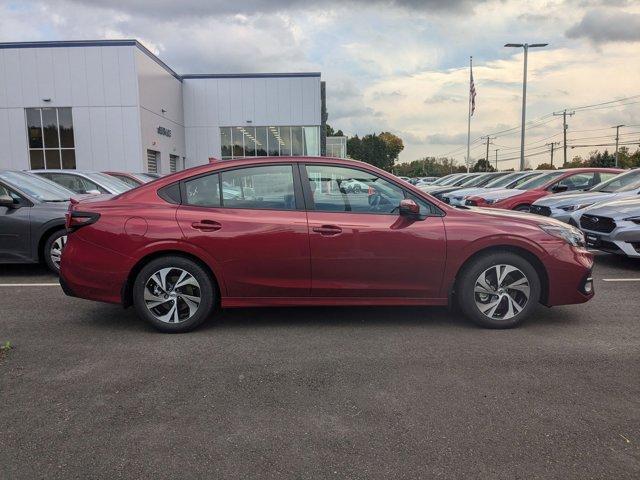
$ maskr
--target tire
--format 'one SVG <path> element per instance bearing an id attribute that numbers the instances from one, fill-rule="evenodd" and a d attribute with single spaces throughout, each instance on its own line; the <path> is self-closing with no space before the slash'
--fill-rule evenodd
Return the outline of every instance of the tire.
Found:
<path id="1" fill-rule="evenodd" d="M 133 287 L 133 304 L 138 315 L 159 331 L 167 333 L 180 333 L 189 331 L 194 329 L 204 322 L 211 314 L 216 303 L 217 291 L 214 282 L 204 268 L 192 260 L 177 256 L 168 256 L 156 259 L 144 266 L 135 279 Z"/>
<path id="2" fill-rule="evenodd" d="M 59 275 L 60 267 L 60 259 L 67 240 L 66 229 L 62 229 L 54 232 L 48 237 L 45 243 L 43 251 L 43 255 L 45 263 L 50 270 Z"/>
<path id="3" fill-rule="evenodd" d="M 478 325 L 487 328 L 513 328 L 522 323 L 536 309 L 541 293 L 541 285 L 537 271 L 527 259 L 515 253 L 506 252 L 502 253 L 491 253 L 477 257 L 464 267 L 457 283 L 456 293 L 459 305 L 465 316 Z M 502 275 L 502 283 L 497 286 L 498 275 Z M 519 288 L 504 288 L 510 285 Z M 483 279 L 487 289 L 481 284 Z"/>
<path id="4" fill-rule="evenodd" d="M 519 205 L 513 210 L 521 212 L 529 213 L 530 211 L 531 206 L 529 205 Z"/>

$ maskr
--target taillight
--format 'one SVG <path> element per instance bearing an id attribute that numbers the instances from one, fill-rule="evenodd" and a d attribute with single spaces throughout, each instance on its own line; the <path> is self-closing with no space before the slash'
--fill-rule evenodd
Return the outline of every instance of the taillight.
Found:
<path id="1" fill-rule="evenodd" d="M 72 232 L 84 226 L 92 224 L 96 222 L 100 216 L 100 214 L 92 212 L 73 211 L 65 213 L 65 224 L 68 232 Z"/>

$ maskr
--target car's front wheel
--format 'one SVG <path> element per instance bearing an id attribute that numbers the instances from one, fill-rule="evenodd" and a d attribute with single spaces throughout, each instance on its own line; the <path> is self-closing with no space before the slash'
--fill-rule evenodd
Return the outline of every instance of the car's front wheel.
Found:
<path id="1" fill-rule="evenodd" d="M 66 229 L 62 229 L 51 234 L 45 243 L 43 254 L 45 262 L 49 269 L 55 273 L 58 274 L 60 270 L 60 264 L 62 253 L 67 241 Z"/>
<path id="2" fill-rule="evenodd" d="M 214 283 L 207 272 L 197 263 L 187 258 L 171 256 L 156 259 L 144 266 L 137 276 L 133 288 L 133 303 L 138 314 L 158 330 L 169 333 L 177 333 L 184 332 L 194 329 L 206 320 L 213 310 L 217 293 Z"/>
<path id="3" fill-rule="evenodd" d="M 527 259 L 514 253 L 506 252 L 483 255 L 473 260 L 463 270 L 459 279 L 456 293 L 460 307 L 464 314 L 475 323 L 481 326 L 489 328 L 510 328 L 519 325 L 533 312 L 539 302 L 541 291 L 540 279 L 536 270 Z"/>

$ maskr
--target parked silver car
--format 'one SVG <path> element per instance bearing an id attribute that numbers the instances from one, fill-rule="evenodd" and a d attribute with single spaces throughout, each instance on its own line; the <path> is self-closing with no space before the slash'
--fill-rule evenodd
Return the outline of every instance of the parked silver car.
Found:
<path id="1" fill-rule="evenodd" d="M 104 173 L 74 170 L 68 169 L 60 170 L 32 170 L 29 172 L 38 175 L 56 183 L 67 189 L 79 194 L 112 194 L 116 195 L 122 193 L 131 189 L 132 187 L 118 179 Z"/>
<path id="2" fill-rule="evenodd" d="M 634 197 L 625 199 L 602 203 L 585 209 L 579 219 L 579 226 L 585 234 L 587 245 L 592 248 L 636 258 L 640 258 L 640 198 Z"/>
<path id="3" fill-rule="evenodd" d="M 542 175 L 542 171 L 534 172 L 530 171 L 524 172 L 515 172 L 494 179 L 488 183 L 483 187 L 472 187 L 459 189 L 443 195 L 443 199 L 448 203 L 455 206 L 461 206 L 465 205 L 466 197 L 495 189 L 501 189 L 505 188 L 509 189 L 514 188 L 527 181 L 537 175 Z"/>
<path id="4" fill-rule="evenodd" d="M 640 192 L 640 169 L 635 169 L 616 176 L 595 186 L 586 192 L 574 192 L 562 193 L 542 198 L 533 203 L 529 212 L 554 218 L 567 223 L 572 223 L 570 218 L 574 217 L 574 224 L 578 220 L 582 212 L 575 213 L 595 204 L 637 196 Z"/>

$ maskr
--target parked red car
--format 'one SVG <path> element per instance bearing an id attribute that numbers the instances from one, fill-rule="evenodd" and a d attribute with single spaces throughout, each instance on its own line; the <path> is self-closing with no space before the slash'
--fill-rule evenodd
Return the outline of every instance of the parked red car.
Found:
<path id="1" fill-rule="evenodd" d="M 552 219 L 510 212 L 453 208 L 388 173 L 364 163 L 337 158 L 274 158 L 237 159 L 187 169 L 114 197 L 102 196 L 72 202 L 67 215 L 68 240 L 61 262 L 61 285 L 68 295 L 136 307 L 138 314 L 163 332 L 179 332 L 192 329 L 209 317 L 217 305 L 224 307 L 338 305 L 446 305 L 455 300 L 470 319 L 483 326 L 493 328 L 513 327 L 526 318 L 540 301 L 547 306 L 587 302 L 593 295 L 591 272 L 593 257 L 584 247 L 583 234 L 575 228 Z M 365 192 L 349 192 L 341 185 L 355 180 L 368 186 Z"/>
<path id="2" fill-rule="evenodd" d="M 523 184 L 517 189 L 494 190 L 481 195 L 467 197 L 466 206 L 490 207 L 528 212 L 532 204 L 537 200 L 548 195 L 568 191 L 586 190 L 601 182 L 609 179 L 623 171 L 622 169 L 608 168 L 575 168 L 552 171 L 537 177 Z"/>

